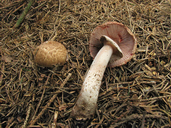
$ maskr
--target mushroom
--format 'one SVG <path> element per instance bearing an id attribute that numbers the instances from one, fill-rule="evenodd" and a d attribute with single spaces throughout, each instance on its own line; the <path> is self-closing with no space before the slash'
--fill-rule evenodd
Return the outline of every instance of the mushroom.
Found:
<path id="1" fill-rule="evenodd" d="M 63 65 L 66 61 L 67 55 L 67 51 L 63 44 L 60 43 L 55 41 L 47 41 L 43 43 L 37 47 L 34 51 L 34 62 L 40 66 L 47 67 L 52 67 L 52 66 L 57 64 L 59 65 Z"/>
<path id="2" fill-rule="evenodd" d="M 84 120 L 91 117 L 93 115 L 94 115 L 97 104 L 97 101 L 102 80 L 106 67 L 114 67 L 122 65 L 127 63 L 132 57 L 135 52 L 137 43 L 135 37 L 127 27 L 120 23 L 114 22 L 107 22 L 95 28 L 91 35 L 90 40 L 90 47 L 89 47 L 91 55 L 94 59 L 86 76 L 83 83 L 80 93 L 71 113 L 71 116 L 77 119 L 78 120 Z"/>

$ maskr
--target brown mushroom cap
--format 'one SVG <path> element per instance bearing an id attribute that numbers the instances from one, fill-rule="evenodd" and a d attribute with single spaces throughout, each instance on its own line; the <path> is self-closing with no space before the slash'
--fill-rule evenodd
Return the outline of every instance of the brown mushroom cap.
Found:
<path id="1" fill-rule="evenodd" d="M 37 47 L 34 51 L 34 59 L 35 63 L 39 65 L 39 66 L 50 67 L 57 64 L 60 65 L 64 64 L 66 61 L 67 55 L 67 51 L 63 44 L 60 43 L 55 41 L 47 41 L 43 43 Z"/>
<path id="2" fill-rule="evenodd" d="M 95 28 L 91 35 L 90 40 L 90 44 L 89 48 L 91 56 L 94 58 L 98 52 L 104 44 L 100 41 L 101 36 L 104 35 L 108 36 L 109 37 L 115 41 L 119 46 L 123 53 L 123 57 L 121 59 L 117 60 L 115 55 L 114 54 L 112 55 L 108 65 L 110 67 L 114 67 L 122 65 L 127 63 L 132 57 L 135 52 L 136 48 L 137 45 L 136 40 L 133 34 L 127 27 L 120 23 L 116 22 L 107 22 Z"/>

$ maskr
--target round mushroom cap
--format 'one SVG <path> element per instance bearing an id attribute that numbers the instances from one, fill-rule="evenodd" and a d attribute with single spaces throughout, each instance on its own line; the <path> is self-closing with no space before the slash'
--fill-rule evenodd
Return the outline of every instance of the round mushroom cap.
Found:
<path id="1" fill-rule="evenodd" d="M 96 27 L 92 33 L 90 37 L 90 42 L 89 48 L 91 56 L 94 58 L 98 52 L 103 46 L 104 45 L 103 42 L 100 41 L 100 38 L 104 35 L 105 35 L 109 37 L 116 42 L 119 46 L 123 53 L 123 57 L 122 58 L 118 60 L 116 55 L 113 53 L 110 60 L 108 64 L 109 67 L 114 67 L 122 65 L 127 63 L 131 59 L 134 54 L 136 50 L 136 46 L 137 46 L 136 40 L 132 32 L 127 27 L 120 23 L 116 22 L 109 22 L 105 23 Z"/>
<path id="2" fill-rule="evenodd" d="M 47 41 L 43 43 L 37 47 L 34 51 L 34 62 L 40 66 L 47 67 L 52 67 L 52 66 L 57 64 L 59 65 L 63 65 L 66 61 L 67 55 L 67 51 L 63 44 L 60 43 L 55 41 Z"/>

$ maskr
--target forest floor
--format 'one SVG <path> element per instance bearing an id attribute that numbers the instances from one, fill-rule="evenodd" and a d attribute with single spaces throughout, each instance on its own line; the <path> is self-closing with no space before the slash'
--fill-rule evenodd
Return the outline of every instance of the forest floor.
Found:
<path id="1" fill-rule="evenodd" d="M 18 27 L 14 27 L 16 23 L 29 1 L 21 0 L 1 0 L 0 5 L 0 128 L 16 128 L 20 127 L 37 128 L 55 127 L 68 128 L 80 127 L 95 128 L 104 128 L 108 127 L 112 128 L 116 127 L 121 128 L 167 128 L 171 127 L 171 51 L 171 0 L 37 0 L 33 1 L 29 11 L 22 22 Z M 89 41 L 91 33 L 95 27 L 109 21 L 116 21 L 122 23 L 130 29 L 137 39 L 137 47 L 136 52 L 131 61 L 126 64 L 119 67 L 111 68 L 106 69 L 100 90 L 96 112 L 92 118 L 85 121 L 77 121 L 69 116 L 80 91 L 86 72 L 89 68 L 93 60 L 89 53 Z M 34 62 L 33 52 L 36 47 L 47 40 L 54 40 L 63 44 L 66 48 L 68 52 L 68 58 L 66 63 L 62 66 L 55 65 L 51 68 L 45 68 L 37 66 Z"/>

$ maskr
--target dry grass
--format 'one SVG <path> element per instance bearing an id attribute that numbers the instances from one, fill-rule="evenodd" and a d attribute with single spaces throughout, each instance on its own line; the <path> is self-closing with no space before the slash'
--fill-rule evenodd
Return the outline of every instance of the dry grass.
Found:
<path id="1" fill-rule="evenodd" d="M 79 125 L 83 127 L 93 127 L 98 128 L 109 127 L 130 128 L 128 127 L 141 128 L 147 127 L 160 128 L 166 128 L 171 126 L 171 68 L 171 4 L 170 0 L 106 0 L 102 1 L 94 0 L 61 0 L 57 1 L 49 0 L 36 0 L 29 11 L 20 27 L 12 29 L 27 4 L 25 0 L 1 0 L 0 5 L 0 53 L 1 61 L 0 66 L 1 70 L 0 75 L 0 128 L 35 126 L 36 127 L 65 127 L 77 127 L 74 125 Z M 90 121 L 82 122 L 77 122 L 69 117 L 70 113 L 81 88 L 86 70 L 90 67 L 92 60 L 90 56 L 88 47 L 90 34 L 95 27 L 107 21 L 116 21 L 125 24 L 135 34 L 138 44 L 136 54 L 130 62 L 120 67 L 114 68 L 107 68 L 105 74 L 101 88 L 98 101 L 98 106 L 95 114 Z M 58 41 L 64 44 L 68 50 L 68 62 L 63 66 L 55 66 L 52 68 L 41 68 L 36 66 L 33 62 L 33 57 L 32 52 L 40 43 L 51 39 Z"/>

